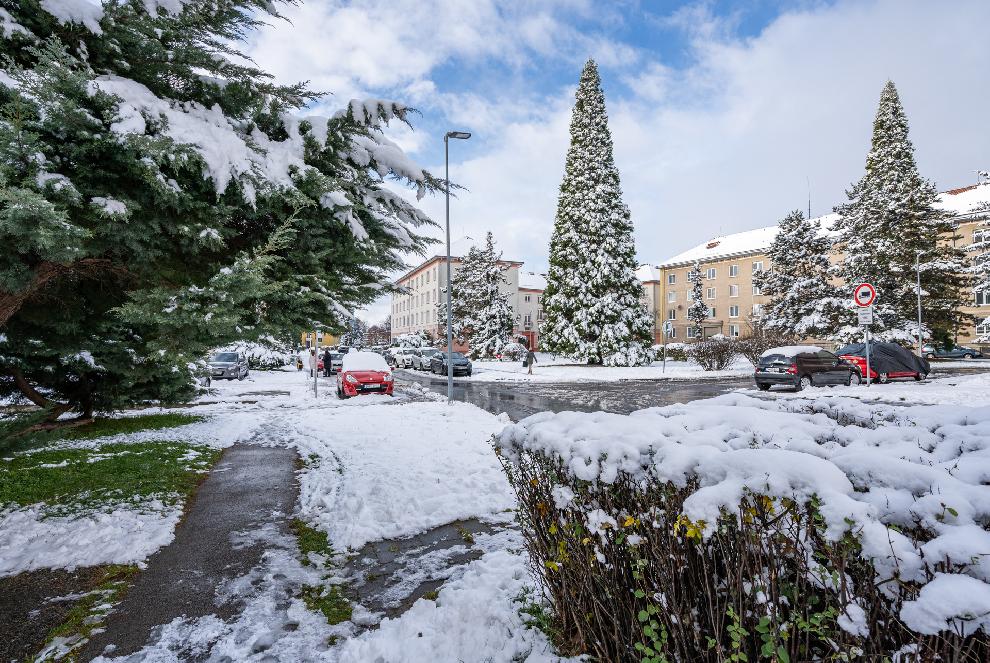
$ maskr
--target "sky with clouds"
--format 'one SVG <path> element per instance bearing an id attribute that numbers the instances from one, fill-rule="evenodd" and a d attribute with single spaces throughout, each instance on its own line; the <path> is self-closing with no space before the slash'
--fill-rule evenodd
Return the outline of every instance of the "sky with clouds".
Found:
<path id="1" fill-rule="evenodd" d="M 599 63 L 625 199 L 632 212 L 640 262 L 656 263 L 715 235 L 770 225 L 794 208 L 807 209 L 810 186 L 812 215 L 828 213 L 862 172 L 879 94 L 886 79 L 895 81 L 908 115 L 920 170 L 943 189 L 976 183 L 976 171 L 990 167 L 990 3 L 986 0 L 837 0 L 833 1 L 729 0 L 680 3 L 667 0 L 372 0 L 359 2 L 308 0 L 284 10 L 285 19 L 252 36 L 246 52 L 281 81 L 309 80 L 312 87 L 331 93 L 321 104 L 332 110 L 357 96 L 397 99 L 418 109 L 413 129 L 397 128 L 390 136 L 431 172 L 443 175 L 443 133 L 450 129 L 471 131 L 472 139 L 451 143 L 451 178 L 466 188 L 450 206 L 456 253 L 491 229 L 506 258 L 526 261 L 526 269 L 543 272 L 567 146 L 569 116 L 580 68 L 589 56 Z M 376 322 L 388 314 L 387 298 L 361 314 Z M 443 198 L 432 198 L 421 206 L 442 223 Z"/>

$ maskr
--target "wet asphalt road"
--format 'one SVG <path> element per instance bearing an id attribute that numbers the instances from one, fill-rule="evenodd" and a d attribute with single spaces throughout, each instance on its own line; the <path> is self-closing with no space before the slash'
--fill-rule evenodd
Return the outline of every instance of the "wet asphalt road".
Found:
<path id="1" fill-rule="evenodd" d="M 687 381 L 629 380 L 614 382 L 569 382 L 547 383 L 519 382 L 474 382 L 454 379 L 454 398 L 474 404 L 494 414 L 505 412 L 514 422 L 541 411 L 604 411 L 625 414 L 641 409 L 708 398 L 744 387 L 753 387 L 751 378 L 724 378 Z M 417 382 L 446 396 L 446 378 L 409 370 L 402 370 L 398 372 L 399 379 Z"/>

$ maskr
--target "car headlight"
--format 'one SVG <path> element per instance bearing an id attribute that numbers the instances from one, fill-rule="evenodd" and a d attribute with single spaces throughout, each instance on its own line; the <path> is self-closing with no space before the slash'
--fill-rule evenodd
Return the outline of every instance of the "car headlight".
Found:
<path id="1" fill-rule="evenodd" d="M 359 382 L 353 375 L 349 374 L 345 376 L 345 378 L 347 382 L 354 384 L 358 384 Z"/>
<path id="2" fill-rule="evenodd" d="M 391 382 L 393 379 L 392 375 L 390 373 L 386 373 L 384 376 L 383 381 L 387 382 Z"/>

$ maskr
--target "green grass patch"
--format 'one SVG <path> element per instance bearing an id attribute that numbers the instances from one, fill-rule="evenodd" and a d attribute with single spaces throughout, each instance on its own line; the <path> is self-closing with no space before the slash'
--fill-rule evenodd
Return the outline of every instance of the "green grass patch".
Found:
<path id="1" fill-rule="evenodd" d="M 184 498 L 194 490 L 203 475 L 219 458 L 221 451 L 205 446 L 179 442 L 157 441 L 131 444 L 106 444 L 97 449 L 54 449 L 16 455 L 5 463 L 0 463 L 0 505 L 13 504 L 22 506 L 42 502 L 52 507 L 54 512 L 72 511 L 105 503 L 126 502 L 156 497 L 169 502 Z"/>
<path id="2" fill-rule="evenodd" d="M 340 587 L 335 584 L 329 587 L 317 586 L 303 586 L 302 599 L 310 610 L 321 612 L 326 618 L 330 626 L 351 620 L 353 610 L 349 600 L 344 596 Z"/>
<path id="3" fill-rule="evenodd" d="M 45 431 L 23 432 L 31 426 L 40 423 L 47 414 L 43 412 L 34 412 L 10 418 L 0 423 L 0 452 L 6 452 L 41 447 L 57 442 L 69 440 L 84 440 L 149 430 L 159 430 L 173 428 L 203 421 L 205 417 L 181 413 L 165 413 L 113 418 L 98 418 L 88 424 Z"/>
<path id="4" fill-rule="evenodd" d="M 112 606 L 120 601 L 138 570 L 134 565 L 109 565 L 103 568 L 103 574 L 97 587 L 82 597 L 71 610 L 63 623 L 49 632 L 46 638 L 46 643 L 51 643 L 57 638 L 70 638 L 76 634 L 82 638 L 72 645 L 73 649 L 80 647 L 87 641 L 95 629 L 103 626 Z M 72 661 L 77 660 L 73 652 L 49 651 L 44 660 L 55 658 Z"/>
<path id="5" fill-rule="evenodd" d="M 302 562 L 305 566 L 310 564 L 309 553 L 317 553 L 331 558 L 334 553 L 327 534 L 309 526 L 302 519 L 295 518 L 290 522 L 290 526 L 297 538 L 297 544 L 302 554 Z"/>

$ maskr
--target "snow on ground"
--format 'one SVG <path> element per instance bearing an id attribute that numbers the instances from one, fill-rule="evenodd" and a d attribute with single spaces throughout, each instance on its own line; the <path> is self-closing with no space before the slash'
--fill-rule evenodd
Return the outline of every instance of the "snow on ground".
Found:
<path id="1" fill-rule="evenodd" d="M 832 398 L 836 397 L 853 398 L 863 401 L 903 404 L 930 404 L 965 405 L 990 404 L 990 373 L 962 374 L 940 373 L 936 367 L 931 379 L 919 382 L 913 380 L 895 381 L 885 384 L 874 384 L 869 387 L 864 384 L 856 386 L 840 386 L 825 388 L 814 388 L 810 391 L 796 392 L 772 390 L 773 397 L 782 398 Z"/>
<path id="2" fill-rule="evenodd" d="M 458 377 L 454 379 L 478 382 L 509 382 L 514 381 L 537 382 L 585 382 L 654 379 L 674 379 L 678 380 L 751 376 L 754 367 L 747 360 L 739 358 L 725 371 L 705 371 L 693 362 L 668 360 L 665 368 L 662 362 L 655 362 L 649 366 L 639 367 L 607 367 L 576 364 L 569 360 L 542 353 L 537 353 L 538 359 L 532 375 L 528 375 L 528 368 L 523 368 L 521 362 L 473 361 L 473 375 L 469 377 Z"/>
<path id="3" fill-rule="evenodd" d="M 150 555 L 173 540 L 175 528 L 181 516 L 180 508 L 166 505 L 157 499 L 135 506 L 124 505 L 74 516 L 50 516 L 40 504 L 23 508 L 0 511 L 0 577 L 43 568 L 73 568 L 93 565 L 142 563 Z"/>

